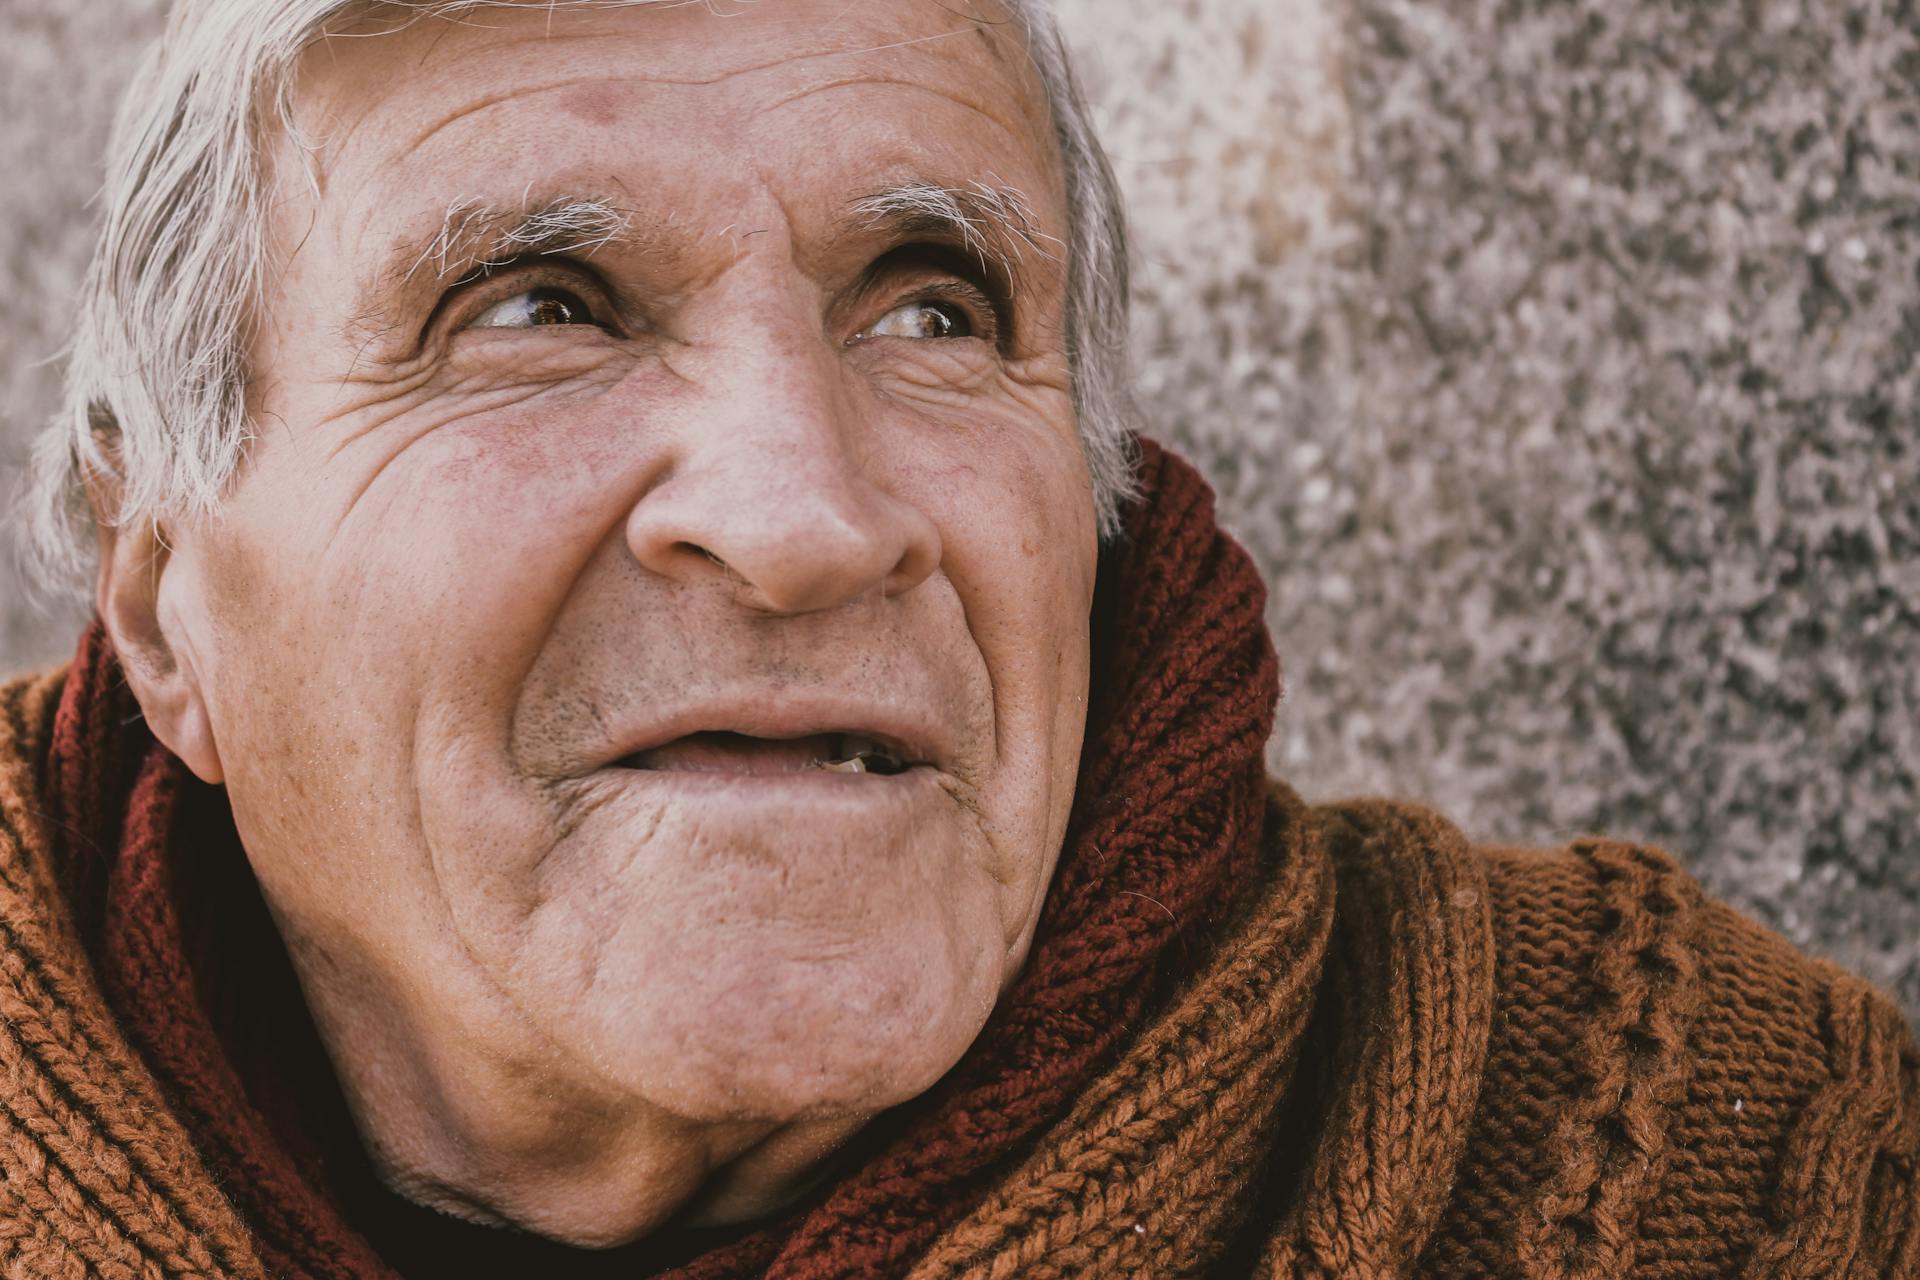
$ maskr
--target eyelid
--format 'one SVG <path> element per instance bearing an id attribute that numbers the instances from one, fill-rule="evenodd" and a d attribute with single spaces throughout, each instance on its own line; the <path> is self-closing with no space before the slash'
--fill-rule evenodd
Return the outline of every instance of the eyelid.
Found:
<path id="1" fill-rule="evenodd" d="M 470 323 L 490 307 L 524 292 L 544 287 L 562 287 L 580 294 L 602 327 L 624 333 L 623 312 L 616 294 L 598 273 L 579 261 L 563 255 L 531 253 L 472 269 L 448 284 L 423 327 L 423 337 L 440 330 L 449 333 L 466 332 Z"/>
<path id="2" fill-rule="evenodd" d="M 874 313 L 874 320 L 898 307 L 920 301 L 934 300 L 968 304 L 982 323 L 975 324 L 979 336 L 1003 352 L 1009 351 L 1014 329 L 1014 313 L 1009 285 L 975 255 L 952 245 L 916 243 L 898 247 L 883 255 L 868 268 L 856 292 L 866 299 L 886 295 L 890 301 L 885 310 Z M 895 292 L 889 287 L 889 280 L 902 277 L 920 280 Z"/>
<path id="3" fill-rule="evenodd" d="M 999 343 L 1004 323 L 992 298 L 976 286 L 966 281 L 944 281 L 913 291 L 897 300 L 876 318 L 873 324 L 903 307 L 937 302 L 961 307 L 968 312 L 972 320 L 973 334 L 969 336 L 995 344 Z"/>

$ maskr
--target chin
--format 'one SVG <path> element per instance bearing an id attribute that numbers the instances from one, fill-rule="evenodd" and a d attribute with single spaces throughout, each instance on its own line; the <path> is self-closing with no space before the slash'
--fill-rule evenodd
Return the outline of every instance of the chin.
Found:
<path id="1" fill-rule="evenodd" d="M 976 1037 L 991 1009 L 999 975 L 984 955 L 970 961 L 954 954 L 934 930 L 917 927 L 891 931 L 835 954 L 817 954 L 791 937 L 769 938 L 764 946 L 744 945 L 672 972 L 673 998 L 608 1012 L 617 1020 L 637 1014 L 611 1038 L 630 1046 L 630 1062 L 646 1065 L 643 1085 L 651 1100 L 688 1119 L 794 1121 L 884 1110 L 921 1094 L 949 1070 Z"/>
<path id="2" fill-rule="evenodd" d="M 615 1087 L 692 1121 L 791 1121 L 884 1110 L 926 1091 L 960 1059 L 988 1017 L 1011 967 L 1001 885 L 991 873 L 991 846 L 943 797 L 922 795 L 880 821 L 852 826 L 830 821 L 762 822 L 732 806 L 722 821 L 704 806 L 648 823 L 647 847 L 638 855 L 583 860 L 623 871 L 600 881 L 592 914 L 555 911 L 549 922 L 599 920 L 587 935 L 546 934 L 536 953 L 565 965 L 528 973 L 522 997 L 569 988 L 563 1000 L 545 994 L 522 1003 L 539 1010 L 551 1037 L 614 1078 Z M 563 969 L 576 976 L 571 983 L 548 982 Z"/>

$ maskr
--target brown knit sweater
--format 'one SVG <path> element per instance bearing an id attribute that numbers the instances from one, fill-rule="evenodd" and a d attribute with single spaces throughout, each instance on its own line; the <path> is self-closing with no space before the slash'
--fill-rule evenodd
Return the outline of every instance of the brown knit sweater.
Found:
<path id="1" fill-rule="evenodd" d="M 1415 806 L 1373 800 L 1311 808 L 1275 784 L 1259 893 L 1219 931 L 1211 959 L 1154 1010 L 1090 1089 L 975 1210 L 940 1236 L 912 1270 L 913 1277 L 1222 1276 L 1777 1277 L 1920 1276 L 1920 1056 L 1896 1007 L 1856 978 L 1805 956 L 1701 892 L 1664 854 L 1631 844 L 1586 839 L 1556 852 L 1470 846 L 1448 822 Z M 109 1012 L 87 959 L 40 798 L 58 675 L 0 688 L 0 1265 L 7 1277 L 262 1277 L 246 1228 Z"/>

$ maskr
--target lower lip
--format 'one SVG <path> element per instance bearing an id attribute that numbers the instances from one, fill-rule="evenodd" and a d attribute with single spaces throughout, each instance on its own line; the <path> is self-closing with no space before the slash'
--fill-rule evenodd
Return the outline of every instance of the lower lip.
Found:
<path id="1" fill-rule="evenodd" d="M 920 765 L 892 774 L 874 772 L 848 773 L 819 769 L 759 774 L 742 772 L 611 767 L 600 771 L 603 777 L 622 779 L 632 785 L 688 791 L 726 793 L 744 797 L 777 793 L 826 793 L 844 797 L 866 793 L 876 798 L 899 795 L 905 788 L 938 787 L 939 772 L 930 766 Z"/>

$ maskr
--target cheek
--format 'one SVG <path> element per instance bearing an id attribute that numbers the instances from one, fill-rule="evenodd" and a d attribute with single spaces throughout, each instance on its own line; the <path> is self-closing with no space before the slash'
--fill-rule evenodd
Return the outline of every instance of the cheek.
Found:
<path id="1" fill-rule="evenodd" d="M 938 462 L 929 479 L 950 571 L 970 581 L 969 625 L 996 638 L 1007 628 L 1035 649 L 1053 649 L 1060 640 L 1084 634 L 1097 560 L 1097 533 L 1090 480 L 1077 438 L 1067 429 L 960 432 L 931 452 Z"/>
<path id="2" fill-rule="evenodd" d="M 191 551 L 203 582 L 206 679 L 220 752 L 276 813 L 260 812 L 259 821 L 300 821 L 308 779 L 329 776 L 343 819 L 386 823 L 404 798 L 392 780 L 412 776 L 424 708 L 468 714 L 470 731 L 505 725 L 502 713 L 579 574 L 621 519 L 620 472 L 607 441 L 619 434 L 600 419 L 550 399 L 515 412 L 449 419 L 381 441 L 368 431 L 322 459 L 313 439 L 353 424 L 324 424 L 262 441 L 216 520 L 195 531 Z"/>
<path id="3" fill-rule="evenodd" d="M 900 440 L 901 466 L 915 473 L 913 482 L 949 547 L 1020 560 L 1057 581 L 1077 583 L 1090 598 L 1097 534 L 1091 481 L 1074 416 L 1068 375 L 1060 361 L 1027 361 L 1002 369 L 990 389 L 888 397 L 911 424 L 903 430 L 882 429 L 883 435 Z"/>
<path id="4" fill-rule="evenodd" d="M 541 620 L 555 611 L 574 577 L 621 521 L 628 494 L 649 463 L 645 434 L 597 387 L 435 390 L 432 402 L 370 426 L 350 418 L 321 423 L 292 438 L 271 439 L 233 498 L 234 542 L 243 546 L 227 605 L 234 614 L 268 611 L 287 631 L 352 639 L 350 649 L 388 654 L 423 646 L 440 658 L 473 648 L 495 657 L 536 639 Z"/>
<path id="5" fill-rule="evenodd" d="M 996 755 L 995 777 L 983 804 L 991 836 L 1009 868 L 1004 916 L 1015 930 L 1030 928 L 1065 830 L 1078 765 L 1087 699 L 1089 622 L 1098 539 L 1085 463 L 1070 421 L 1049 423 L 953 429 L 921 440 L 919 479 L 929 511 L 942 529 L 943 566 L 965 608 L 965 625 L 984 660 L 991 687 Z"/>

